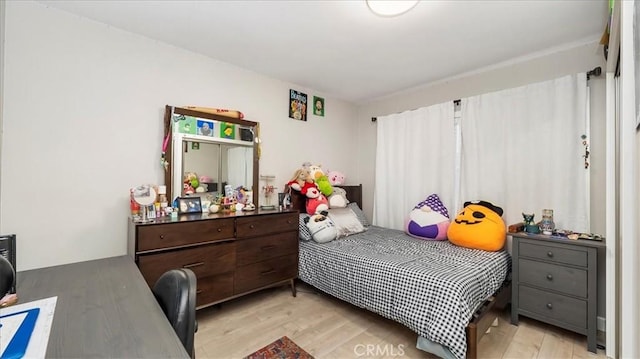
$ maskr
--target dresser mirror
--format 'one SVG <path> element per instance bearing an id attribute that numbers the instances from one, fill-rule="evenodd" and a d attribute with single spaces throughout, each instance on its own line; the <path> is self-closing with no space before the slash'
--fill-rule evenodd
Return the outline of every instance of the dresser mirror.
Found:
<path id="1" fill-rule="evenodd" d="M 258 151 L 256 138 L 258 123 L 242 119 L 223 116 L 212 113 L 177 107 L 167 106 L 165 116 L 165 183 L 167 187 L 168 197 L 172 200 L 178 197 L 215 195 L 224 193 L 225 184 L 235 189 L 239 187 L 254 191 L 258 190 Z M 257 204 L 258 196 L 254 196 L 254 204 Z"/>

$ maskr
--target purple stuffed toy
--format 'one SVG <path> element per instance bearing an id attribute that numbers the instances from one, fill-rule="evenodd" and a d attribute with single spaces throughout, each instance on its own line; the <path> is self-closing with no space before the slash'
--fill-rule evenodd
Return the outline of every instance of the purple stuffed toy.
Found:
<path id="1" fill-rule="evenodd" d="M 450 219 L 446 208 L 436 194 L 432 194 L 423 201 L 416 205 L 407 218 L 405 229 L 406 233 L 416 238 L 430 240 L 447 240 L 447 231 L 450 223 Z"/>

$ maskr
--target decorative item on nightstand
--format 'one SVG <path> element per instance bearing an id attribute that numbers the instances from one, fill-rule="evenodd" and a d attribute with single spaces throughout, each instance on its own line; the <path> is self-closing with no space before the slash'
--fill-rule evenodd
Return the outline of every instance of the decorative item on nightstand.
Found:
<path id="1" fill-rule="evenodd" d="M 535 214 L 528 214 L 522 213 L 524 221 L 524 232 L 536 234 L 540 233 L 540 229 L 539 227 L 534 221 Z"/>
<path id="2" fill-rule="evenodd" d="M 540 223 L 540 230 L 541 228 L 543 234 L 547 235 L 551 235 L 553 232 L 555 228 L 555 224 L 553 218 L 553 210 L 551 209 L 543 209 L 542 212 L 542 220 Z"/>

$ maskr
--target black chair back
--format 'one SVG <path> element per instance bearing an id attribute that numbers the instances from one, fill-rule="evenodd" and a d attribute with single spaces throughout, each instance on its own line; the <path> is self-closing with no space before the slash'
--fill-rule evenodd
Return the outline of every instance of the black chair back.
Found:
<path id="1" fill-rule="evenodd" d="M 193 271 L 186 268 L 170 270 L 164 273 L 155 283 L 152 290 L 158 302 L 185 348 L 187 352 L 193 358 L 195 357 L 194 344 L 195 333 L 197 329 L 196 318 L 196 292 L 197 280 Z"/>

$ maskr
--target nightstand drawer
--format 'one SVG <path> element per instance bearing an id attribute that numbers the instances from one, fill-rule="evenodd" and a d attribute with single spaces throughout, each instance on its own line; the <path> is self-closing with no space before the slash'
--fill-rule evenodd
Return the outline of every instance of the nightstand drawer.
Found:
<path id="1" fill-rule="evenodd" d="M 289 254 L 298 254 L 298 231 L 260 237 L 238 240 L 237 243 L 237 265 L 239 266 L 254 263 Z"/>
<path id="2" fill-rule="evenodd" d="M 568 294 L 585 298 L 587 297 L 587 271 L 580 269 L 564 266 L 525 259 L 518 261 L 521 284 L 527 284 Z"/>
<path id="3" fill-rule="evenodd" d="M 284 213 L 254 217 L 238 218 L 236 225 L 237 238 L 245 238 L 265 235 L 290 231 L 297 231 L 299 224 L 299 217 L 297 212 L 290 212 L 288 213 Z"/>
<path id="4" fill-rule="evenodd" d="M 520 311 L 527 311 L 561 322 L 580 328 L 587 328 L 587 303 L 586 301 L 544 291 L 521 285 L 517 290 L 519 291 Z"/>
<path id="5" fill-rule="evenodd" d="M 234 235 L 234 219 L 222 219 L 220 220 L 207 220 L 199 221 L 197 226 L 189 222 L 138 226 L 138 245 L 137 252 L 159 249 L 169 248 L 211 241 L 227 239 L 233 239 Z"/>
<path id="6" fill-rule="evenodd" d="M 588 267 L 588 256 L 586 251 L 566 248 L 558 246 L 546 245 L 543 243 L 535 243 L 520 241 L 519 244 L 519 249 L 520 257 L 534 258 L 552 262 L 572 265 L 584 267 Z"/>

